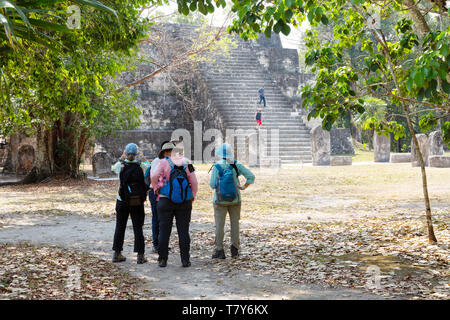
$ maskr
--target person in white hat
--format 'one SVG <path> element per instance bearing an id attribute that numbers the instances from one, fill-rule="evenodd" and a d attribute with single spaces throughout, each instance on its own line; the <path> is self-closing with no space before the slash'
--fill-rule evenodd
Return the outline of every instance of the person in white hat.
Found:
<path id="1" fill-rule="evenodd" d="M 175 217 L 179 240 L 181 262 L 183 267 L 187 267 L 191 266 L 190 257 L 190 243 L 189 228 L 191 217 L 192 207 L 198 188 L 198 184 L 194 168 L 190 162 L 184 157 L 177 155 L 171 155 L 168 150 L 172 151 L 175 147 L 174 143 L 170 142 L 163 145 L 160 156 L 164 156 L 154 169 L 152 165 L 151 180 L 152 186 L 154 191 L 157 196 L 157 209 L 159 221 L 158 254 L 158 263 L 160 267 L 166 267 L 168 258 L 169 247 L 168 247 L 174 218 Z"/>
<path id="2" fill-rule="evenodd" d="M 241 195 L 240 190 L 245 190 L 249 185 L 254 183 L 255 177 L 253 173 L 241 163 L 234 159 L 233 153 L 229 144 L 225 143 L 216 148 L 216 156 L 221 159 L 214 164 L 210 179 L 210 187 L 215 190 L 213 199 L 215 226 L 215 251 L 211 258 L 226 259 L 223 243 L 224 237 L 224 229 L 227 212 L 229 214 L 231 227 L 231 247 L 230 245 L 231 256 L 234 258 L 238 256 L 240 247 L 239 232 L 239 224 L 241 208 Z M 234 199 L 232 195 L 229 199 L 221 194 L 221 189 L 220 182 L 224 183 L 223 177 L 227 175 L 232 174 L 232 181 L 229 182 L 234 184 L 235 190 Z M 244 176 L 246 180 L 244 186 L 240 186 L 239 179 L 240 175 Z"/>
<path id="3" fill-rule="evenodd" d="M 159 221 L 157 207 L 157 195 L 154 190 L 152 185 L 150 182 L 149 199 L 151 205 L 152 217 L 152 234 L 153 254 L 158 252 L 159 239 L 158 241 L 159 235 Z M 159 162 L 167 156 L 171 156 L 172 151 L 173 147 L 170 143 L 170 141 L 164 141 L 161 145 L 160 150 L 156 158 L 151 162 L 150 177 L 151 179 L 151 174 L 154 173 L 157 166 Z"/>

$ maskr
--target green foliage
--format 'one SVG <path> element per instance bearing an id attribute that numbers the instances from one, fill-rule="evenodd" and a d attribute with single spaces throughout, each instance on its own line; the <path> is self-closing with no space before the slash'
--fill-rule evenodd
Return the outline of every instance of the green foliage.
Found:
<path id="1" fill-rule="evenodd" d="M 0 85 L 8 90 L 11 102 L 2 105 L 0 112 L 0 123 L 5 134 L 17 131 L 49 130 L 54 133 L 55 147 L 55 160 L 62 171 L 77 172 L 80 156 L 85 140 L 92 136 L 109 134 L 119 129 L 130 129 L 139 125 L 140 110 L 133 105 L 134 97 L 128 90 L 117 92 L 121 85 L 114 80 L 117 75 L 133 66 L 133 61 L 139 41 L 146 36 L 150 24 L 148 20 L 139 18 L 141 8 L 146 5 L 163 3 L 162 1 L 140 0 L 130 1 L 106 0 L 102 2 L 96 1 L 53 1 L 51 10 L 46 7 L 48 1 L 35 1 L 32 8 L 20 7 L 37 34 L 57 45 L 52 46 L 24 37 L 16 37 L 13 42 L 14 46 L 13 50 L 10 42 L 0 40 L 0 64 L 3 70 Z M 82 29 L 64 30 L 54 27 L 62 25 L 61 20 L 67 6 L 73 3 L 82 4 Z"/>
<path id="2" fill-rule="evenodd" d="M 443 138 L 444 142 L 448 145 L 450 145 L 450 121 L 446 121 L 441 127 L 443 134 Z"/>

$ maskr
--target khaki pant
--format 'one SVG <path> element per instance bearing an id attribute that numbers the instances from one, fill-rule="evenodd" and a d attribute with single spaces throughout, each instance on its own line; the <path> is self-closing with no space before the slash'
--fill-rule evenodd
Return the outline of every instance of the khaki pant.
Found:
<path id="1" fill-rule="evenodd" d="M 239 224 L 241 207 L 241 203 L 225 205 L 221 204 L 214 203 L 215 232 L 215 250 L 223 250 L 224 231 L 226 216 L 228 211 L 230 217 L 231 231 L 231 241 L 232 245 L 239 249 L 240 244 L 239 235 Z"/>

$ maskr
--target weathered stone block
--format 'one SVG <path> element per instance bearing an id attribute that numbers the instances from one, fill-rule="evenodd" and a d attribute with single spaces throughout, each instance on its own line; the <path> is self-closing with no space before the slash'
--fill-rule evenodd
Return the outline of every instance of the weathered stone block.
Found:
<path id="1" fill-rule="evenodd" d="M 430 147 L 430 156 L 433 155 L 444 155 L 444 143 L 442 133 L 442 131 L 438 130 L 439 131 L 434 131 L 430 133 L 429 137 Z"/>
<path id="2" fill-rule="evenodd" d="M 331 151 L 330 144 L 330 134 L 327 130 L 323 130 L 321 126 L 317 126 L 311 130 L 310 139 L 311 139 L 312 157 L 314 166 L 325 166 L 330 165 L 330 155 Z"/>
<path id="3" fill-rule="evenodd" d="M 258 167 L 259 165 L 259 136 L 257 133 L 253 133 L 246 137 L 246 146 L 248 146 L 246 149 L 246 163 L 251 167 Z"/>
<path id="4" fill-rule="evenodd" d="M 337 129 L 331 129 L 330 134 L 331 154 L 354 154 L 354 150 L 352 142 L 351 132 L 350 129 L 339 128 Z"/>
<path id="5" fill-rule="evenodd" d="M 375 132 L 374 135 L 373 141 L 374 153 L 374 162 L 389 162 L 390 158 L 390 138 L 385 136 L 384 134 L 379 134 Z"/>
<path id="6" fill-rule="evenodd" d="M 352 165 L 352 157 L 350 156 L 331 156 L 330 162 L 331 166 L 345 166 Z"/>
<path id="7" fill-rule="evenodd" d="M 390 162 L 393 163 L 402 163 L 411 162 L 411 153 L 392 153 L 390 157 Z"/>
<path id="8" fill-rule="evenodd" d="M 21 174 L 25 174 L 30 173 L 34 165 L 35 155 L 35 151 L 32 145 L 24 145 L 22 146 L 21 146 L 18 152 L 18 158 L 17 173 Z"/>
<path id="9" fill-rule="evenodd" d="M 450 156 L 436 155 L 433 155 L 429 156 L 429 166 L 431 167 L 446 168 L 450 168 Z"/>
<path id="10" fill-rule="evenodd" d="M 416 134 L 416 137 L 418 141 L 420 151 L 421 151 L 425 166 L 428 166 L 428 159 L 430 152 L 430 143 L 428 138 L 426 134 Z M 412 138 L 411 145 L 411 156 L 412 166 L 416 167 L 420 166 L 420 162 L 418 158 L 418 155 L 415 148 L 414 141 Z"/>
<path id="11" fill-rule="evenodd" d="M 107 175 L 111 174 L 111 167 L 113 163 L 113 159 L 110 155 L 105 152 L 100 152 L 93 155 L 92 160 L 93 176 L 98 176 Z"/>

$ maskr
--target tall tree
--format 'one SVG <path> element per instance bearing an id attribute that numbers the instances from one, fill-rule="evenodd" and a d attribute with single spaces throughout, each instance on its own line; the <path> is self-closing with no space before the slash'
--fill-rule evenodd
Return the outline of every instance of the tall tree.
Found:
<path id="1" fill-rule="evenodd" d="M 148 20 L 140 18 L 141 8 L 151 3 L 160 5 L 164 0 L 139 0 L 123 2 L 119 0 L 93 1 L 42 1 L 32 2 L 20 1 L 6 13 L 12 36 L 6 35 L 10 41 L 0 41 L 0 61 L 10 98 L 8 102 L 3 103 L 0 112 L 0 121 L 11 130 L 26 130 L 36 135 L 38 144 L 35 173 L 41 177 L 56 173 L 70 174 L 75 177 L 79 174 L 79 163 L 87 140 L 93 135 L 112 133 L 117 129 L 132 128 L 139 124 L 138 117 L 140 112 L 132 103 L 132 94 L 127 90 L 119 92 L 120 86 L 114 79 L 119 73 L 130 67 L 130 61 L 137 50 L 137 43 L 146 36 L 150 24 Z M 60 21 L 68 17 L 67 8 L 74 3 L 81 4 L 80 29 L 69 29 Z M 33 21 L 35 25 L 27 25 L 30 35 L 18 32 L 27 21 Z M 14 14 L 12 10 L 23 14 Z M 105 11 L 97 11 L 100 7 Z"/>

